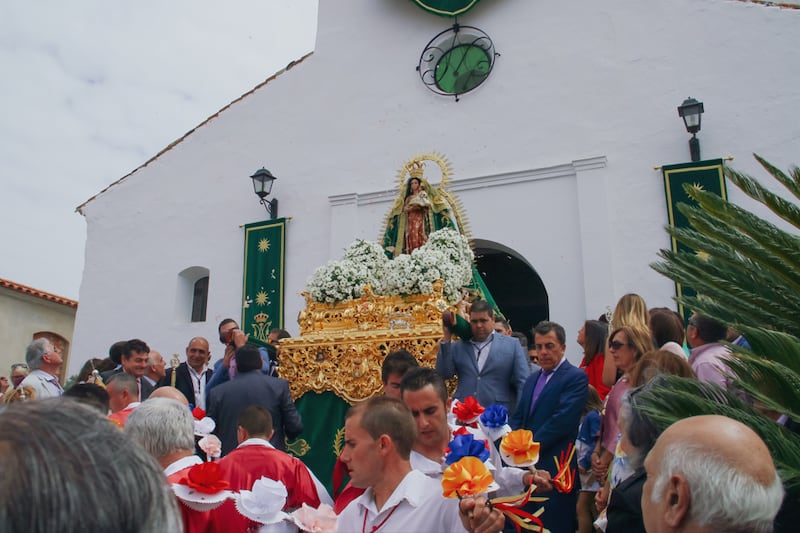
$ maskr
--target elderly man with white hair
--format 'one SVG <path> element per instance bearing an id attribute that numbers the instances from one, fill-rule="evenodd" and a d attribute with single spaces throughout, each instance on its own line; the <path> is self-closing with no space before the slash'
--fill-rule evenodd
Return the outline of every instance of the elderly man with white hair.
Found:
<path id="1" fill-rule="evenodd" d="M 641 501 L 646 531 L 650 533 L 684 532 L 691 533 L 732 532 L 769 533 L 773 531 L 773 521 L 781 505 L 784 492 L 769 451 L 758 435 L 745 425 L 724 416 L 707 415 L 688 418 L 675 423 L 662 433 L 644 463 L 648 478 L 644 485 Z"/>
<path id="2" fill-rule="evenodd" d="M 28 386 L 32 387 L 35 393 L 35 398 L 40 399 L 54 397 L 59 397 L 64 393 L 59 380 L 59 372 L 63 362 L 61 351 L 46 338 L 39 338 L 30 343 L 26 350 L 26 362 L 31 371 L 29 375 L 20 383 L 20 387 Z"/>

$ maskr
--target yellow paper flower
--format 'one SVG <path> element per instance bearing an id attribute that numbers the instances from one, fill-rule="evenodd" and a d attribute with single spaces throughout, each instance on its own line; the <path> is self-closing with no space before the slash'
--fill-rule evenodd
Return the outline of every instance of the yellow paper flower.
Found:
<path id="1" fill-rule="evenodd" d="M 507 455 L 513 458 L 514 464 L 520 464 L 535 463 L 538 458 L 540 447 L 539 443 L 533 441 L 533 434 L 530 430 L 520 429 L 506 434 L 501 441 L 501 451 Z"/>
<path id="2" fill-rule="evenodd" d="M 493 481 L 492 475 L 484 463 L 477 458 L 472 456 L 465 456 L 458 461 L 452 464 L 444 471 L 442 481 L 443 495 L 448 498 L 481 494 L 486 492 Z"/>

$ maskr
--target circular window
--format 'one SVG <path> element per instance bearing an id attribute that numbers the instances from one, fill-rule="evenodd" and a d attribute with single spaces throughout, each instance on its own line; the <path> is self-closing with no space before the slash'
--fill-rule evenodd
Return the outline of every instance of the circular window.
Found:
<path id="1" fill-rule="evenodd" d="M 459 95 L 472 91 L 486 80 L 491 73 L 496 54 L 492 40 L 482 30 L 469 26 L 460 26 L 456 24 L 433 38 L 426 46 L 422 53 L 417 69 L 423 82 L 429 89 L 438 94 L 455 96 L 457 100 Z"/>

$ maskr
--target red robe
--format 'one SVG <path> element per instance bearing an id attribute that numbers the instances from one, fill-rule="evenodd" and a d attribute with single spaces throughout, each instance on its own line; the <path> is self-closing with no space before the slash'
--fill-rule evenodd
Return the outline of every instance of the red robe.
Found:
<path id="1" fill-rule="evenodd" d="M 315 508 L 319 507 L 320 501 L 315 485 L 307 468 L 301 461 L 286 453 L 266 445 L 249 444 L 235 449 L 219 461 L 223 471 L 223 479 L 229 482 L 230 491 L 251 490 L 254 483 L 263 476 L 283 483 L 287 490 L 287 500 L 283 510 L 286 511 L 301 507 L 303 503 Z M 246 532 L 249 526 L 256 524 L 240 514 L 236 509 L 233 501 L 229 500 L 213 511 L 214 531 L 229 533 Z"/>
<path id="2" fill-rule="evenodd" d="M 184 533 L 212 533 L 214 530 L 212 526 L 212 515 L 216 510 L 200 512 L 190 508 L 178 500 L 178 505 L 181 511 L 184 528 Z M 189 469 L 195 465 L 191 465 L 168 476 L 167 480 L 170 486 L 181 481 L 187 474 Z"/>

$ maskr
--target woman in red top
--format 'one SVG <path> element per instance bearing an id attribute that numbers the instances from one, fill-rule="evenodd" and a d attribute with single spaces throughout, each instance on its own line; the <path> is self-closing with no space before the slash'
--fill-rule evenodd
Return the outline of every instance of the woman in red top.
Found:
<path id="1" fill-rule="evenodd" d="M 579 332 L 577 338 L 577 342 L 583 349 L 584 353 L 584 357 L 580 365 L 587 374 L 589 382 L 597 391 L 601 400 L 604 400 L 611 388 L 603 384 L 602 380 L 602 376 L 605 357 L 603 353 L 608 333 L 608 324 L 594 320 L 587 320 Z"/>

